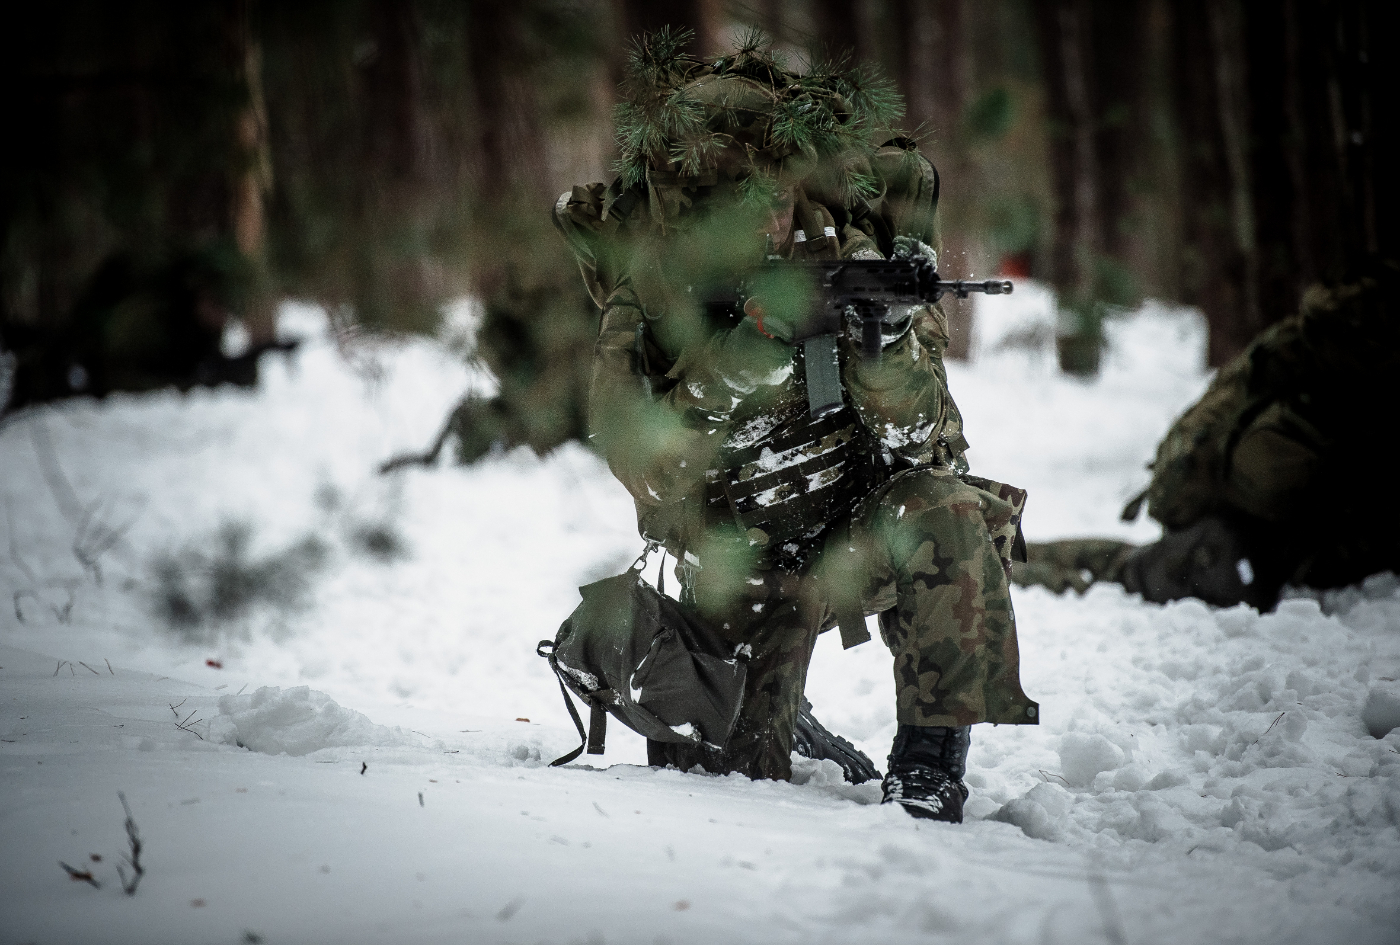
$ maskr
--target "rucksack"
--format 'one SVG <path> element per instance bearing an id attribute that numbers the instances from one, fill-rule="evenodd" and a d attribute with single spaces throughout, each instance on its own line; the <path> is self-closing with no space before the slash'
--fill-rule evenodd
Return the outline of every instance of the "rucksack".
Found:
<path id="1" fill-rule="evenodd" d="M 666 596 L 641 578 L 643 566 L 657 544 L 652 542 L 627 572 L 579 588 L 583 601 L 561 625 L 555 639 L 541 641 L 537 649 L 557 676 L 566 706 L 579 732 L 581 746 L 551 763 L 554 767 L 575 760 L 586 748 L 589 754 L 603 754 L 608 714 L 634 731 L 654 741 L 723 748 L 732 733 L 742 705 L 748 649 L 726 641 L 689 606 Z M 591 710 L 590 724 L 587 733 L 568 693 L 571 689 Z"/>

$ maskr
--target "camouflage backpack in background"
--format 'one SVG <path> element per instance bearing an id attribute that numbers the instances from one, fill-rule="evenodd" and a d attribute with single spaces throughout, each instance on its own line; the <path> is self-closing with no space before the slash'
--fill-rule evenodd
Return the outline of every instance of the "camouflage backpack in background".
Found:
<path id="1" fill-rule="evenodd" d="M 1313 286 L 1305 295 L 1300 312 L 1264 330 L 1241 355 L 1222 368 L 1201 399 L 1176 420 L 1159 446 L 1145 497 L 1150 515 L 1170 531 L 1188 528 L 1210 516 L 1230 521 L 1243 539 L 1245 554 L 1271 572 L 1261 578 L 1324 587 L 1348 583 L 1400 563 L 1397 506 L 1392 498 L 1377 496 L 1374 486 L 1393 478 L 1385 429 L 1393 430 L 1400 403 L 1393 378 L 1400 369 L 1400 327 L 1394 307 L 1400 291 L 1400 268 L 1383 262 L 1360 279 L 1340 284 Z M 1142 496 L 1124 510 L 1124 518 L 1135 517 Z"/>

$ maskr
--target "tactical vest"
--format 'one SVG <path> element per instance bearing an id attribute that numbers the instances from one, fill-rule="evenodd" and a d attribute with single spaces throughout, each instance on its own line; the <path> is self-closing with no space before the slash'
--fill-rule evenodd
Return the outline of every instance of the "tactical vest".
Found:
<path id="1" fill-rule="evenodd" d="M 727 438 L 721 454 L 724 467 L 707 472 L 707 505 L 716 511 L 728 510 L 751 546 L 760 550 L 764 563 L 788 571 L 802 570 L 829 526 L 850 512 L 875 484 L 875 472 L 868 443 L 854 411 L 848 407 L 820 419 L 810 417 L 804 394 L 790 399 L 787 408 L 739 422 Z"/>

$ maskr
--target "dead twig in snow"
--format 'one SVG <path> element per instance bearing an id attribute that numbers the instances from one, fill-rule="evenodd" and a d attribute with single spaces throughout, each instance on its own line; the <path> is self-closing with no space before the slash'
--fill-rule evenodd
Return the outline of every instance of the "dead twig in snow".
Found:
<path id="1" fill-rule="evenodd" d="M 118 791 L 118 796 L 127 816 L 124 824 L 129 842 L 130 852 L 125 858 L 132 871 L 130 881 L 120 864 L 117 869 L 125 894 L 133 897 L 145 871 L 140 862 L 140 857 L 143 847 L 131 810 L 123 793 Z"/>
<path id="2" fill-rule="evenodd" d="M 76 595 L 74 587 L 66 583 L 61 585 L 67 596 L 66 602 L 61 606 L 55 605 L 34 590 L 26 589 L 17 590 L 13 594 L 13 603 L 16 619 L 22 623 L 26 623 L 20 603 L 26 597 L 31 598 L 49 609 L 61 624 L 68 624 L 71 620 L 71 614 L 76 602 Z"/>
<path id="3" fill-rule="evenodd" d="M 119 542 L 136 522 L 145 509 L 139 506 L 124 523 L 114 526 L 94 517 L 104 500 L 98 499 L 88 508 L 82 523 L 75 535 L 71 549 L 74 556 L 84 568 L 91 573 L 96 584 L 102 586 L 101 557 Z"/>
<path id="4" fill-rule="evenodd" d="M 61 606 L 57 606 L 42 596 L 38 591 L 41 583 L 37 575 L 23 558 L 18 547 L 14 516 L 11 503 L 7 500 L 5 505 L 8 528 L 9 548 L 10 558 L 29 582 L 32 587 L 16 590 L 13 594 L 13 605 L 16 618 L 20 623 L 26 623 L 20 601 L 28 596 L 50 610 L 61 624 L 69 624 L 76 599 L 75 589 L 73 582 L 64 582 L 58 585 L 67 593 L 67 602 Z"/>
<path id="5" fill-rule="evenodd" d="M 1260 740 L 1270 732 L 1284 717 L 1287 714 L 1285 710 L 1278 715 L 1264 731 L 1247 745 L 1241 753 L 1258 744 Z"/>
<path id="6" fill-rule="evenodd" d="M 84 507 L 62 469 L 46 425 L 36 420 L 28 429 L 40 470 L 61 513 L 71 524 L 77 524 L 84 512 Z"/>
<path id="7" fill-rule="evenodd" d="M 101 674 L 83 661 L 78 661 L 78 664 L 83 666 L 95 675 L 99 675 Z"/>
<path id="8" fill-rule="evenodd" d="M 1060 780 L 1067 786 L 1069 786 L 1068 780 L 1061 775 L 1050 773 L 1042 769 L 1037 769 L 1047 783 L 1053 778 Z"/>
<path id="9" fill-rule="evenodd" d="M 197 736 L 201 741 L 205 740 L 203 736 L 193 727 L 206 721 L 202 719 L 193 719 L 198 710 L 194 710 L 182 720 L 177 710 L 187 701 L 188 696 L 177 704 L 168 704 L 176 720 L 175 724 L 177 729 Z"/>
<path id="10" fill-rule="evenodd" d="M 99 559 L 118 544 L 144 511 L 144 503 L 123 524 L 113 526 L 98 515 L 106 500 L 100 497 L 87 505 L 83 503 L 63 470 L 55 448 L 44 424 L 36 422 L 29 426 L 30 436 L 42 474 L 61 513 L 76 528 L 71 548 L 72 554 L 86 572 L 90 573 L 99 587 L 103 582 Z"/>
<path id="11" fill-rule="evenodd" d="M 101 889 L 101 885 L 95 878 L 90 870 L 80 870 L 69 865 L 59 860 L 60 866 L 64 869 L 72 880 L 85 882 L 97 889 Z"/>
<path id="12" fill-rule="evenodd" d="M 35 585 L 39 584 L 37 576 L 29 567 L 20 554 L 16 540 L 16 532 L 15 523 L 11 501 L 7 498 L 5 505 L 7 518 L 10 556 L 16 565 L 30 582 Z"/>

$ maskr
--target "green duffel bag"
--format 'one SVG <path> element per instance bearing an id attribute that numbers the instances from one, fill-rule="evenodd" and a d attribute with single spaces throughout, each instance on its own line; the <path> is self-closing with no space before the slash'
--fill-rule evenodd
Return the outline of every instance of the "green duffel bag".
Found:
<path id="1" fill-rule="evenodd" d="M 730 737 L 742 706 L 748 648 L 727 642 L 689 607 L 664 595 L 642 578 L 642 568 L 654 547 L 653 543 L 625 573 L 581 587 L 582 602 L 561 626 L 554 640 L 541 641 L 537 650 L 558 677 L 565 704 L 582 740 L 579 747 L 551 763 L 556 766 L 575 760 L 586 748 L 589 754 L 603 754 L 608 713 L 649 740 L 723 748 Z M 570 689 L 592 710 L 587 734 L 569 695 Z"/>

